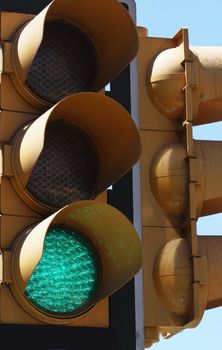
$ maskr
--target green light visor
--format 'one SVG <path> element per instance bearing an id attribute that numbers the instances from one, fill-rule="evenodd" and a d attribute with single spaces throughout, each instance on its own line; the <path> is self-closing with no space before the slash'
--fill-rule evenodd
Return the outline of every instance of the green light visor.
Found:
<path id="1" fill-rule="evenodd" d="M 55 314 L 61 317 L 69 317 L 83 312 L 95 303 L 97 297 L 99 292 L 101 281 L 101 263 L 97 252 L 91 242 L 83 235 L 78 232 L 64 226 L 50 226 L 45 237 L 43 254 L 39 262 L 30 278 L 25 290 L 26 297 L 36 307 L 48 313 Z"/>

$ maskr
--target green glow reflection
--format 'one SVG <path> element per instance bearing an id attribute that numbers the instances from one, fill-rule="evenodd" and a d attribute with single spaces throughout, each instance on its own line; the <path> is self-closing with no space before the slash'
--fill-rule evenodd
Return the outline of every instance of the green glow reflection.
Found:
<path id="1" fill-rule="evenodd" d="M 100 279 L 100 262 L 97 253 L 92 245 L 84 236 L 77 232 L 73 231 L 68 228 L 60 226 L 51 226 L 48 231 L 45 238 L 43 255 L 32 275 L 26 287 L 25 292 L 27 299 L 36 306 L 41 309 L 51 313 L 72 313 L 79 312 L 91 304 L 93 299 L 97 296 Z"/>

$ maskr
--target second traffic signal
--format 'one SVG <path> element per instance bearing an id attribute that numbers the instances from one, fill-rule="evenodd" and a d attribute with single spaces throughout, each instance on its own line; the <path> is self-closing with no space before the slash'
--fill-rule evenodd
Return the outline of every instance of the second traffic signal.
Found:
<path id="1" fill-rule="evenodd" d="M 221 142 L 193 140 L 192 126 L 221 120 L 222 99 L 220 91 L 222 66 L 221 48 L 201 48 L 189 46 L 187 29 L 182 29 L 172 38 L 156 38 L 148 37 L 145 29 L 141 27 L 138 60 L 139 85 L 138 83 L 140 131 L 142 146 L 142 154 L 140 163 L 141 179 L 143 250 L 145 341 L 147 347 L 158 341 L 160 332 L 165 336 L 171 336 L 185 328 L 198 326 L 205 309 L 221 305 L 221 289 L 218 282 L 221 262 L 221 239 L 217 237 L 198 237 L 196 230 L 196 222 L 200 216 L 221 212 L 222 207 L 220 183 L 221 164 Z"/>

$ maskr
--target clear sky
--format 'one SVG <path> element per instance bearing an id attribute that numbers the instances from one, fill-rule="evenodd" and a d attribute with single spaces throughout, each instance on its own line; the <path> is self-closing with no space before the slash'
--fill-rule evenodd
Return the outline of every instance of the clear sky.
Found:
<path id="1" fill-rule="evenodd" d="M 222 0 L 187 0 L 182 2 L 173 0 L 136 0 L 137 8 L 137 21 L 138 25 L 147 27 L 149 31 L 149 36 L 160 37 L 171 37 L 182 27 L 187 27 L 189 30 L 189 35 L 190 45 L 197 46 L 222 46 Z M 184 350 L 197 348 L 203 350 L 222 350 L 222 307 L 206 311 L 200 325 L 194 329 L 185 330 L 168 340 L 162 340 L 158 343 L 152 346 L 151 350 Z M 198 234 L 222 234 L 222 214 L 210 216 L 198 220 Z M 194 128 L 194 137 L 201 139 L 222 140 L 222 122 Z"/>

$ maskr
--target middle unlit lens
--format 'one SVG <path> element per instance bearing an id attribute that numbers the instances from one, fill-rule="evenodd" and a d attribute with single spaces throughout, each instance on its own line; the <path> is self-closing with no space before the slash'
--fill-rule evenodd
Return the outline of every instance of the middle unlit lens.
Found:
<path id="1" fill-rule="evenodd" d="M 56 121 L 48 124 L 46 131 L 44 148 L 37 161 L 27 184 L 26 188 L 33 197 L 42 203 L 55 208 L 60 208 L 74 201 L 85 199 L 90 199 L 95 195 L 99 174 L 99 165 L 98 156 L 94 145 L 87 135 L 82 132 L 79 128 L 74 127 L 70 124 Z"/>

